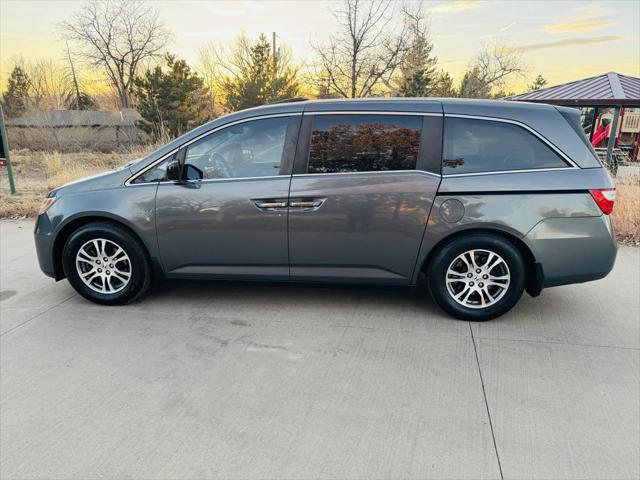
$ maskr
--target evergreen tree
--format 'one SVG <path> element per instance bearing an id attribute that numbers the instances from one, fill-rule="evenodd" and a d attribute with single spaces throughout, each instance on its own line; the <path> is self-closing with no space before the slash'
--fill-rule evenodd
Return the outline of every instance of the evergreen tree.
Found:
<path id="1" fill-rule="evenodd" d="M 507 91 L 503 89 L 499 89 L 491 94 L 490 98 L 497 99 L 505 99 L 506 97 L 510 97 L 516 95 L 516 93 L 512 91 Z"/>
<path id="2" fill-rule="evenodd" d="M 482 78 L 481 74 L 478 67 L 473 67 L 465 73 L 460 85 L 459 96 L 463 98 L 490 98 L 491 94 L 491 88 Z"/>
<path id="3" fill-rule="evenodd" d="M 97 105 L 95 101 L 92 96 L 87 93 L 82 91 L 78 91 L 77 94 L 70 96 L 69 101 L 69 110 L 97 110 Z"/>
<path id="4" fill-rule="evenodd" d="M 177 59 L 174 55 L 166 54 L 165 58 L 167 69 L 166 73 L 159 65 L 152 70 L 147 70 L 143 76 L 135 79 L 133 92 L 138 101 L 138 111 L 147 122 L 140 125 L 143 130 L 156 137 L 163 135 L 175 137 L 181 134 L 206 120 L 204 113 L 207 106 L 203 84 L 203 80 L 191 70 L 184 60 Z"/>
<path id="5" fill-rule="evenodd" d="M 296 97 L 301 89 L 297 76 L 297 70 L 291 66 L 288 57 L 274 58 L 271 45 L 265 35 L 261 35 L 254 44 L 241 37 L 233 53 L 233 65 L 230 69 L 232 73 L 222 80 L 221 86 L 227 109 L 233 111 L 261 105 L 288 98 Z"/>
<path id="6" fill-rule="evenodd" d="M 7 89 L 3 96 L 3 109 L 7 117 L 17 117 L 23 114 L 28 107 L 30 83 L 28 76 L 24 70 L 19 66 L 15 66 L 11 73 L 7 83 Z"/>
<path id="7" fill-rule="evenodd" d="M 432 56 L 433 45 L 429 38 L 427 30 L 421 23 L 424 20 L 420 13 L 413 15 L 409 15 L 410 27 L 412 38 L 410 46 L 401 66 L 401 77 L 399 89 L 400 96 L 411 97 L 422 97 L 429 96 L 435 88 L 436 76 L 436 69 L 437 57 Z"/>
<path id="8" fill-rule="evenodd" d="M 457 97 L 458 93 L 453 83 L 453 80 L 449 73 L 445 71 L 439 71 L 435 76 L 435 80 L 431 92 L 432 96 L 441 97 Z"/>
<path id="9" fill-rule="evenodd" d="M 432 90 L 432 79 L 424 74 L 424 70 L 419 69 L 403 79 L 403 83 L 400 87 L 400 95 L 406 97 L 425 97 L 430 95 Z"/>
<path id="10" fill-rule="evenodd" d="M 545 88 L 548 83 L 548 81 L 541 75 L 543 74 L 538 74 L 538 75 L 532 84 L 528 85 L 528 91 L 532 91 L 539 90 L 543 88 Z"/>

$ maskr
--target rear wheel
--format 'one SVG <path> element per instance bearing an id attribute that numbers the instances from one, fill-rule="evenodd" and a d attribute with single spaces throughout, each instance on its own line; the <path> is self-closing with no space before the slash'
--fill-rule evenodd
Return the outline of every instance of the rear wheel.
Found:
<path id="1" fill-rule="evenodd" d="M 429 289 L 432 296 L 438 305 L 454 317 L 465 320 L 484 321 L 500 316 L 510 310 L 520 300 L 525 284 L 525 264 L 519 252 L 511 242 L 499 236 L 490 234 L 471 234 L 467 236 L 457 238 L 446 244 L 437 252 L 430 264 L 427 274 Z"/>
<path id="2" fill-rule="evenodd" d="M 128 303 L 142 295 L 149 287 L 152 275 L 149 261 L 146 252 L 137 239 L 127 230 L 116 224 L 104 222 L 89 223 L 80 228 L 69 237 L 63 249 L 63 266 L 66 277 L 79 294 L 96 303 L 111 305 Z"/>

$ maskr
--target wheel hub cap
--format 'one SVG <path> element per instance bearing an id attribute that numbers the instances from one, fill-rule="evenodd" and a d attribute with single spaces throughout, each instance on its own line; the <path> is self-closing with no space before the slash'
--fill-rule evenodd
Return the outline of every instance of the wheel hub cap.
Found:
<path id="1" fill-rule="evenodd" d="M 504 296 L 510 286 L 510 274 L 507 264 L 501 256 L 489 250 L 478 249 L 467 251 L 457 256 L 448 267 L 446 274 L 446 284 L 449 295 L 458 303 L 469 308 L 486 308 L 495 304 Z"/>
<path id="2" fill-rule="evenodd" d="M 110 240 L 100 238 L 91 240 L 82 245 L 76 255 L 76 267 L 78 275 L 85 285 L 96 292 L 104 294 L 114 294 L 124 289 L 129 283 L 132 273 L 132 268 L 130 260 L 125 250 L 116 243 Z"/>

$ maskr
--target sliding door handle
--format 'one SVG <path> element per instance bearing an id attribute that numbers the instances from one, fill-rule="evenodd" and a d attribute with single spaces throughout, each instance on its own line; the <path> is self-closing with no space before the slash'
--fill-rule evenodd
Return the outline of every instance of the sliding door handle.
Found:
<path id="1" fill-rule="evenodd" d="M 262 201 L 258 200 L 253 203 L 261 210 L 268 211 L 272 211 L 282 209 L 286 209 L 288 203 L 285 201 L 273 201 L 271 200 L 267 201 Z"/>
<path id="2" fill-rule="evenodd" d="M 305 211 L 312 211 L 316 210 L 322 206 L 326 199 L 323 198 L 319 199 L 302 200 L 304 199 L 297 200 L 293 200 L 289 202 L 289 207 L 293 209 L 299 209 Z"/>
<path id="3" fill-rule="evenodd" d="M 290 207 L 295 208 L 314 208 L 318 207 L 323 203 L 320 201 L 294 201 L 290 202 Z"/>

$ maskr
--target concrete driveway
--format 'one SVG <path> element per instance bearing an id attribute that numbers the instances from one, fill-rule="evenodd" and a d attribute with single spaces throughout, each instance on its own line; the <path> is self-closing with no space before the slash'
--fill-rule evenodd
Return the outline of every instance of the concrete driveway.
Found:
<path id="1" fill-rule="evenodd" d="M 510 315 L 479 325 L 449 319 L 420 291 L 211 283 L 169 283 L 128 307 L 98 307 L 76 296 L 66 281 L 56 283 L 40 274 L 36 263 L 30 223 L 0 223 L 1 246 L 0 475 L 3 479 L 46 478 L 193 478 L 473 478 L 638 478 L 640 474 L 640 284 L 640 249 L 621 248 L 614 273 L 602 281 L 547 290 L 536 300 L 525 295 Z"/>

